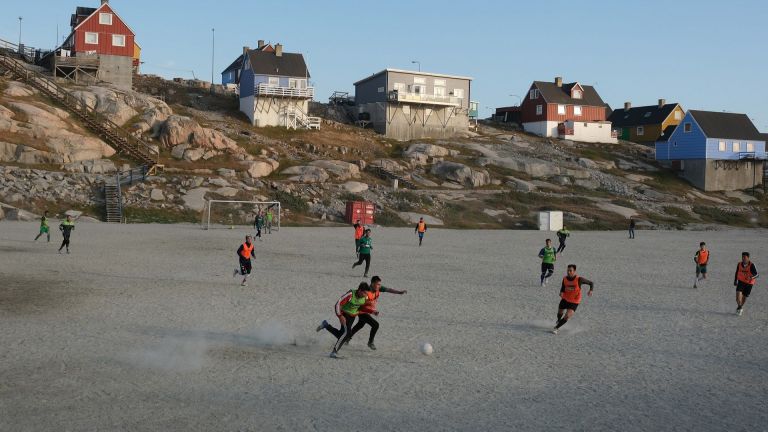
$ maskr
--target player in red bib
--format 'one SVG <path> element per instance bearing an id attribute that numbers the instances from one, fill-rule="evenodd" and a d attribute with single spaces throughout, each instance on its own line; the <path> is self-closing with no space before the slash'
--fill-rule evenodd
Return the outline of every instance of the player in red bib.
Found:
<path id="1" fill-rule="evenodd" d="M 352 329 L 347 342 L 348 344 L 353 336 L 367 324 L 371 327 L 369 335 L 368 347 L 372 350 L 377 350 L 374 342 L 375 336 L 379 327 L 378 323 L 371 315 L 378 316 L 379 314 L 377 307 L 377 303 L 380 293 L 384 292 L 401 295 L 407 294 L 407 290 L 399 290 L 382 286 L 381 279 L 379 276 L 373 276 L 370 285 L 370 291 L 367 292 L 367 302 L 359 309 L 358 321 Z"/>
<path id="2" fill-rule="evenodd" d="M 589 285 L 589 290 L 587 295 L 591 297 L 593 292 L 594 284 L 593 282 L 576 274 L 576 265 L 570 263 L 567 268 L 567 275 L 563 278 L 560 292 L 561 300 L 558 307 L 557 321 L 556 325 L 552 331 L 553 334 L 557 334 L 560 327 L 561 327 L 572 318 L 576 310 L 582 299 L 582 285 Z"/>

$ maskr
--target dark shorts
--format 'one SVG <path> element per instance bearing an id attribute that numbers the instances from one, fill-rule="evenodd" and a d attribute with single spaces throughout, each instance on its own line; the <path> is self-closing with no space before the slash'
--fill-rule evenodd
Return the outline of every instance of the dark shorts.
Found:
<path id="1" fill-rule="evenodd" d="M 419 232 L 418 235 L 419 238 L 422 239 L 423 239 L 424 235 L 424 232 Z"/>
<path id="2" fill-rule="evenodd" d="M 697 273 L 706 274 L 707 272 L 707 264 L 702 264 L 704 265 L 697 265 Z"/>
<path id="3" fill-rule="evenodd" d="M 240 259 L 240 265 L 241 275 L 243 275 L 250 274 L 252 270 L 252 264 L 250 260 Z"/>
<path id="4" fill-rule="evenodd" d="M 541 272 L 543 273 L 549 270 L 553 272 L 554 274 L 554 264 L 552 263 L 542 263 L 541 266 Z"/>
<path id="5" fill-rule="evenodd" d="M 745 297 L 749 297 L 753 286 L 739 281 L 738 280 L 736 290 L 737 292 L 741 292 L 744 296 Z"/>
<path id="6" fill-rule="evenodd" d="M 579 304 L 567 302 L 566 300 L 562 299 L 561 300 L 559 304 L 558 309 L 559 310 L 564 310 L 569 309 L 574 311 L 575 312 L 579 305 Z"/>

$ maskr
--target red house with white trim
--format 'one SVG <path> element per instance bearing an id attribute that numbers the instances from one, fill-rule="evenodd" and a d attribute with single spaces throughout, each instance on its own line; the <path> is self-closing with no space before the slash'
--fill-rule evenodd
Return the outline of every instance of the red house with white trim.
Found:
<path id="1" fill-rule="evenodd" d="M 583 141 L 604 142 L 616 142 L 611 136 L 610 122 L 607 122 L 607 106 L 593 87 L 576 82 L 570 83 L 563 83 L 562 77 L 556 77 L 554 81 L 534 81 L 521 104 L 521 120 L 525 131 L 546 137 L 555 136 Z M 581 137 L 574 137 L 575 130 L 580 132 Z"/>
<path id="2" fill-rule="evenodd" d="M 132 74 L 138 70 L 140 50 L 135 41 L 135 33 L 115 11 L 107 0 L 101 0 L 101 4 L 98 8 L 78 7 L 71 17 L 72 32 L 57 52 L 53 69 L 55 75 L 75 79 L 91 77 L 98 81 L 110 82 L 119 86 L 130 87 L 132 83 Z"/>

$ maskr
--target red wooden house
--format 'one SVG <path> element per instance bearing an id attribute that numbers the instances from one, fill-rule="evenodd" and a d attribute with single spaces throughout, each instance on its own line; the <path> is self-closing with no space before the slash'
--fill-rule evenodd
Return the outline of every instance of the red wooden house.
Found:
<path id="1" fill-rule="evenodd" d="M 523 126 L 526 131 L 542 136 L 559 136 L 558 128 L 563 129 L 563 124 L 576 122 L 587 123 L 597 123 L 606 122 L 608 108 L 594 88 L 594 87 L 576 82 L 570 83 L 563 83 L 562 77 L 556 77 L 554 82 L 534 81 L 530 87 L 521 105 L 521 118 Z"/>
<path id="2" fill-rule="evenodd" d="M 130 87 L 133 73 L 138 69 L 140 49 L 135 41 L 135 34 L 111 6 L 108 0 L 101 0 L 101 4 L 98 8 L 78 7 L 71 17 L 72 32 L 55 55 L 53 69 L 55 74 L 77 80 L 89 76 L 95 80 L 109 82 L 117 85 Z"/>

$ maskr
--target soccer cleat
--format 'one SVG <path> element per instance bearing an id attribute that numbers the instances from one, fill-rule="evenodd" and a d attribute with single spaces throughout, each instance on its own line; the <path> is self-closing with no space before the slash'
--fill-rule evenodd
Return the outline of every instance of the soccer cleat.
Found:
<path id="1" fill-rule="evenodd" d="M 364 277 L 368 277 L 368 273 L 366 273 L 362 276 Z"/>
<path id="2" fill-rule="evenodd" d="M 376 347 L 374 343 L 369 341 L 368 346 L 371 350 L 376 350 Z"/>
<path id="3" fill-rule="evenodd" d="M 67 254 L 70 254 L 70 250 L 68 248 L 66 251 Z"/>
<path id="4" fill-rule="evenodd" d="M 334 359 L 338 358 L 338 356 L 336 352 L 334 351 L 332 351 L 329 356 L 330 358 L 334 358 Z"/>
<path id="5" fill-rule="evenodd" d="M 693 287 L 694 289 L 698 288 L 697 283 L 694 283 Z"/>
<path id="6" fill-rule="evenodd" d="M 241 284 L 242 287 L 246 287 L 247 286 L 247 282 L 245 281 L 244 280 Z"/>
<path id="7" fill-rule="evenodd" d="M 234 269 L 233 273 L 233 277 L 236 277 L 238 275 L 239 271 L 236 269 Z"/>
<path id="8" fill-rule="evenodd" d="M 742 316 L 743 310 L 743 308 L 737 308 L 736 314 L 739 316 Z"/>
<path id="9" fill-rule="evenodd" d="M 62 250 L 60 248 L 58 251 L 59 254 L 62 254 Z"/>
<path id="10" fill-rule="evenodd" d="M 318 332 L 328 327 L 328 322 L 327 320 L 323 320 L 320 325 L 316 328 L 317 333 Z"/>
<path id="11" fill-rule="evenodd" d="M 556 335 L 558 334 L 558 330 L 559 329 L 555 328 L 551 331 L 552 334 Z"/>

